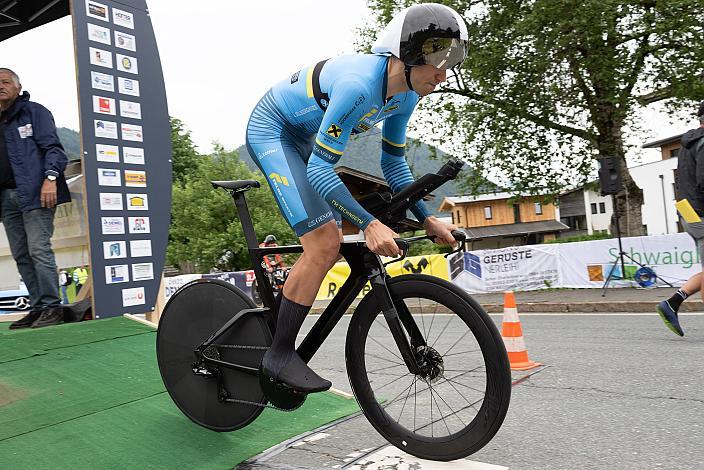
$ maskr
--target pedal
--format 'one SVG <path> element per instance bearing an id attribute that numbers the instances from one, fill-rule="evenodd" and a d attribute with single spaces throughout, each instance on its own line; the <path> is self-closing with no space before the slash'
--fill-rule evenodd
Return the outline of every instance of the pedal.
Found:
<path id="1" fill-rule="evenodd" d="M 259 369 L 259 382 L 264 394 L 271 405 L 284 410 L 293 410 L 301 406 L 308 395 L 296 391 L 267 374 L 260 364 Z"/>

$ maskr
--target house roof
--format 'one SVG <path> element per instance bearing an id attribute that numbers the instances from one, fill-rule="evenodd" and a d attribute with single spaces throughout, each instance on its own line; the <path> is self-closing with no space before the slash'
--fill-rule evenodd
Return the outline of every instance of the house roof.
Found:
<path id="1" fill-rule="evenodd" d="M 438 209 L 440 212 L 449 210 L 457 204 L 486 201 L 507 200 L 513 197 L 516 197 L 516 194 L 505 192 L 499 193 L 486 193 L 477 195 L 455 196 L 449 196 L 444 198 Z M 520 197 L 537 197 L 541 195 L 537 194 L 533 194 L 524 193 L 517 195 Z"/>
<path id="2" fill-rule="evenodd" d="M 568 226 L 556 220 L 548 220 L 546 221 L 528 222 L 479 227 L 465 228 L 461 228 L 467 235 L 469 239 L 481 239 L 522 235 L 534 233 L 538 233 L 559 232 L 569 230 Z"/>
<path id="3" fill-rule="evenodd" d="M 683 134 L 677 134 L 677 135 L 662 139 L 650 142 L 643 145 L 642 148 L 659 148 L 670 143 L 679 142 Z"/>

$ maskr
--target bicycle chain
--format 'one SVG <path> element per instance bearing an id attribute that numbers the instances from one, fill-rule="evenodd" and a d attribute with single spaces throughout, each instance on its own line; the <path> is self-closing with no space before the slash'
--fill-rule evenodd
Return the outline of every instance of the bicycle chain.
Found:
<path id="1" fill-rule="evenodd" d="M 264 404 L 257 402 L 232 398 L 225 398 L 223 401 L 227 403 L 234 403 L 272 409 L 285 412 L 292 412 L 298 409 L 301 406 L 291 409 L 286 409 L 274 406 L 268 403 Z M 234 349 L 261 350 L 269 350 L 268 346 L 237 345 L 229 345 L 215 344 L 214 346 L 219 348 Z M 210 359 L 217 359 L 208 356 L 204 355 Z"/>

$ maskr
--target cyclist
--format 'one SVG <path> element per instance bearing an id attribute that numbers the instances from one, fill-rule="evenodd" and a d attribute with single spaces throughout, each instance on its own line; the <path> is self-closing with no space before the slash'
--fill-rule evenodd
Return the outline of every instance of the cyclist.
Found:
<path id="1" fill-rule="evenodd" d="M 267 255 L 262 258 L 266 266 L 267 271 L 271 273 L 278 269 L 278 268 L 283 269 L 285 268 L 282 258 L 280 254 L 277 253 L 273 255 Z M 278 246 L 276 237 L 272 234 L 268 234 L 265 238 L 264 242 L 260 243 L 259 247 L 274 247 Z"/>
<path id="2" fill-rule="evenodd" d="M 283 291 L 274 341 L 261 362 L 264 374 L 297 391 L 307 393 L 327 390 L 332 384 L 311 370 L 295 352 L 295 339 L 327 272 L 337 260 L 342 237 L 341 216 L 364 231 L 367 246 L 375 254 L 398 257 L 400 251 L 394 240 L 398 235 L 367 212 L 357 203 L 332 168 L 341 157 L 351 134 L 366 131 L 383 120 L 380 168 L 394 193 L 414 182 L 404 155 L 407 123 L 419 99 L 433 91 L 438 84 L 446 80 L 446 71 L 461 64 L 466 56 L 467 28 L 461 16 L 451 8 L 438 4 L 417 4 L 399 12 L 381 33 L 370 54 L 347 55 L 330 59 L 298 71 L 270 89 L 255 107 L 249 119 L 246 139 L 248 151 L 267 178 L 281 211 L 300 239 L 304 252 L 292 268 Z M 429 235 L 436 235 L 436 243 L 455 244 L 451 232 L 455 227 L 429 215 L 423 203 L 419 202 L 411 209 Z"/>

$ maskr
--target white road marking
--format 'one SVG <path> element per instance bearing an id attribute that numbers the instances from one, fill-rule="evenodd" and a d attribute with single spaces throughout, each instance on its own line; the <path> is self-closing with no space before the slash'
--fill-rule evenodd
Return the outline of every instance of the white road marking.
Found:
<path id="1" fill-rule="evenodd" d="M 465 459 L 448 462 L 442 462 L 423 460 L 405 453 L 399 449 L 393 446 L 388 446 L 367 456 L 348 468 L 358 470 L 364 469 L 365 470 L 408 470 L 412 469 L 427 470 L 453 470 L 457 469 L 468 470 L 508 470 L 508 467 L 467 460 Z"/>

